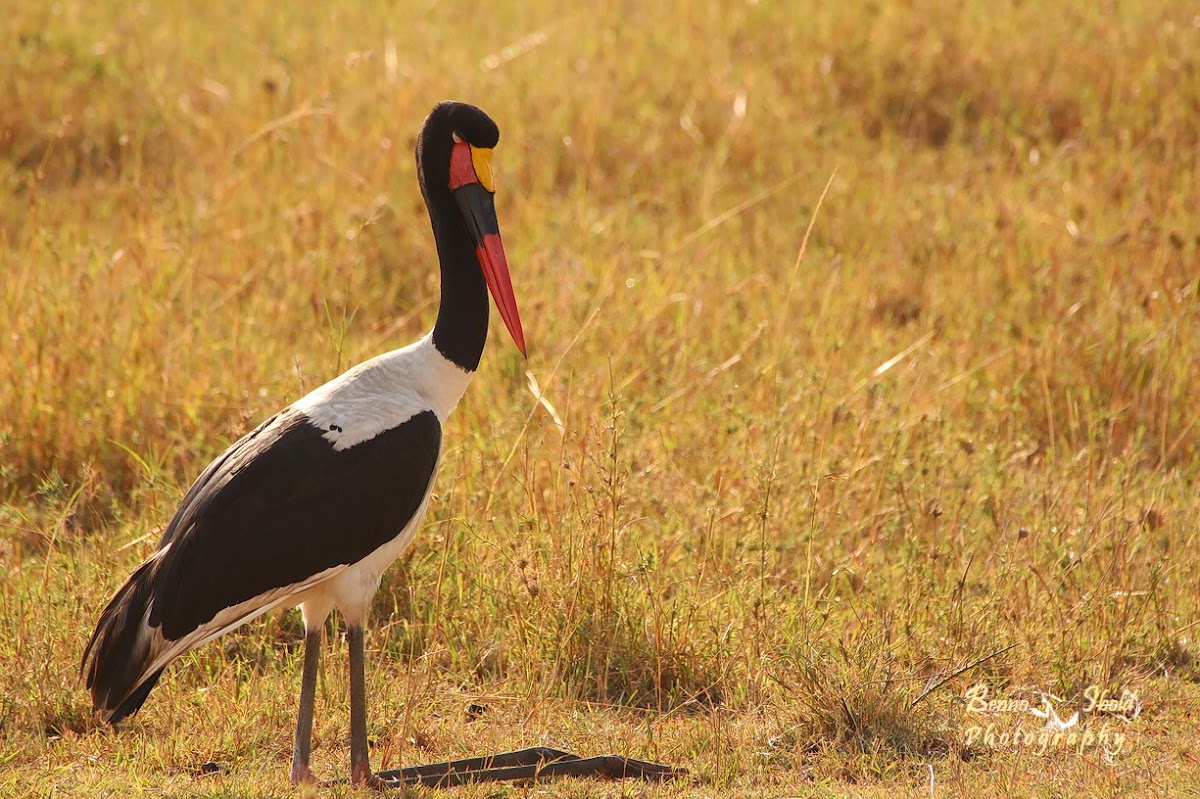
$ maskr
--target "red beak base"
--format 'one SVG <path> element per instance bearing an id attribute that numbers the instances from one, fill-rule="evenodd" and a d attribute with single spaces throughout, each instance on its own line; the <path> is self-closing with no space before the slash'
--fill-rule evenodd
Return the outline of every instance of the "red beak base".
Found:
<path id="1" fill-rule="evenodd" d="M 476 251 L 486 280 L 501 317 L 522 355 L 527 357 L 526 344 L 507 264 L 505 252 L 499 233 L 484 235 L 482 242 L 477 244 Z"/>

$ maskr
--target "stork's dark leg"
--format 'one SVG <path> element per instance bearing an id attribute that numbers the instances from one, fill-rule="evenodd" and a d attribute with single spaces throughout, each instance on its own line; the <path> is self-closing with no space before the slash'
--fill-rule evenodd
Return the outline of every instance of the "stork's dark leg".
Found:
<path id="1" fill-rule="evenodd" d="M 314 711 L 315 691 L 322 639 L 323 625 L 306 632 L 304 661 L 297 726 L 295 736 L 292 765 L 290 777 L 292 784 L 315 781 L 309 765 L 311 747 L 311 737 Z"/>
<path id="2" fill-rule="evenodd" d="M 356 784 L 378 787 L 386 787 L 386 783 L 372 773 L 369 762 L 366 719 L 364 630 L 360 625 L 347 624 L 347 633 L 349 648 L 350 682 L 350 726 L 351 780 Z"/>

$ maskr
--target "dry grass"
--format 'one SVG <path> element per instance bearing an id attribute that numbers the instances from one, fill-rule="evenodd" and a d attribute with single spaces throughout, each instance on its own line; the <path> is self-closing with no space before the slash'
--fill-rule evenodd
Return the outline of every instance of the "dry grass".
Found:
<path id="1" fill-rule="evenodd" d="M 6 795 L 291 796 L 285 780 L 298 679 L 299 620 L 279 615 L 181 659 L 132 725 L 115 735 L 96 726 L 74 672 L 79 651 L 105 598 L 153 544 L 189 479 L 248 426 L 354 362 L 414 338 L 431 324 L 437 273 L 410 155 L 416 128 L 433 102 L 450 96 L 479 103 L 501 123 L 499 212 L 531 348 L 524 363 L 498 330 L 477 381 L 449 424 L 447 451 L 427 529 L 379 594 L 370 673 L 375 763 L 380 767 L 547 742 L 587 753 L 617 751 L 689 767 L 698 779 L 650 795 L 928 796 L 931 772 L 936 795 L 1177 795 L 1200 756 L 1198 493 L 1200 378 L 1200 17 L 1170 1 L 1056 6 L 927 0 L 888 4 L 703 3 L 676 9 L 631 3 L 567 12 L 536 2 L 470 12 L 452 5 L 307 4 L 285 12 L 215 2 L 186 16 L 170 5 L 64 2 L 8 8 L 0 56 L 1 406 L 0 791 Z M 998 750 L 967 744 L 963 693 L 981 680 L 1006 697 L 1137 691 L 1144 707 L 1121 754 Z M 326 776 L 345 771 L 345 667 L 335 647 L 323 675 L 315 757 Z M 562 795 L 626 795 L 637 787 L 558 783 Z M 561 430 L 528 388 L 527 369 L 561 419 Z M 477 701 L 489 709 L 473 722 L 462 708 Z"/>

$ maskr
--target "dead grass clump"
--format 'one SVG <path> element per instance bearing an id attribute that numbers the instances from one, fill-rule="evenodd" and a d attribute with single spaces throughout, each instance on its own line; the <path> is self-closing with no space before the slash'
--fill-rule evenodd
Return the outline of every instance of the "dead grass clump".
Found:
<path id="1" fill-rule="evenodd" d="M 697 651 L 696 642 L 670 636 L 662 637 L 647 629 L 643 617 L 625 612 L 609 613 L 591 612 L 580 618 L 576 607 L 569 622 L 566 618 L 554 637 L 557 642 L 555 657 L 565 696 L 587 701 L 666 711 L 685 705 L 711 706 L 722 702 L 723 692 L 716 674 L 712 672 L 705 652 Z"/>
<path id="2" fill-rule="evenodd" d="M 831 646 L 811 649 L 808 656 L 790 659 L 785 692 L 779 701 L 788 702 L 780 710 L 802 759 L 816 756 L 818 771 L 833 765 L 840 770 L 839 779 L 879 778 L 902 764 L 946 757 L 952 748 L 946 718 L 924 703 L 913 706 L 913 681 L 898 672 L 897 665 L 875 636 L 852 636 Z"/>

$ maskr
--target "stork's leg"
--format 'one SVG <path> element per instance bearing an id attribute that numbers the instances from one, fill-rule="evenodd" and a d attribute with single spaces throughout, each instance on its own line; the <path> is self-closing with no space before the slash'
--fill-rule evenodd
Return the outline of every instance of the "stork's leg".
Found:
<path id="1" fill-rule="evenodd" d="M 316 683 L 323 629 L 323 624 L 306 631 L 305 644 L 305 653 L 300 698 L 300 703 L 296 730 L 290 779 L 293 784 L 315 781 L 309 765 Z"/>
<path id="2" fill-rule="evenodd" d="M 351 779 L 353 783 L 379 788 L 386 787 L 386 783 L 371 772 L 369 760 L 366 719 L 364 632 L 362 624 L 347 623 L 347 632 L 349 651 L 350 679 L 350 727 Z"/>

